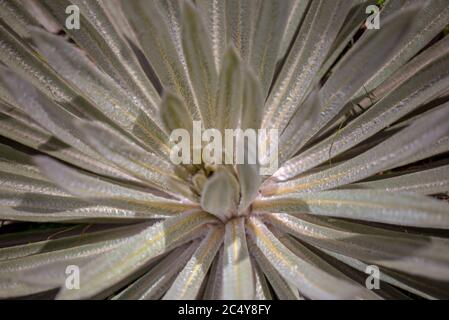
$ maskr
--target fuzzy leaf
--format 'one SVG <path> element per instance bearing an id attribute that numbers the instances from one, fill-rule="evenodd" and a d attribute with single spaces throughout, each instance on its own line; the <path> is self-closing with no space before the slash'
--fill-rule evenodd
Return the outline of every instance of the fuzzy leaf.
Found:
<path id="1" fill-rule="evenodd" d="M 266 256 L 284 278 L 296 286 L 307 297 L 312 298 L 327 299 L 346 298 L 351 297 L 356 298 L 370 297 L 369 291 L 362 287 L 358 288 L 355 284 L 350 284 L 324 272 L 308 262 L 299 258 L 289 250 L 273 235 L 263 223 L 256 218 L 249 218 L 248 228 L 251 236 L 256 245 Z"/>
<path id="2" fill-rule="evenodd" d="M 244 218 L 237 218 L 230 221 L 226 224 L 226 231 L 224 239 L 223 284 L 223 300 L 249 300 L 254 299 L 255 292 L 254 277 L 253 271 L 250 259 L 246 242 L 245 226 Z"/>
<path id="3" fill-rule="evenodd" d="M 242 108 L 242 88 L 243 84 L 242 77 L 242 65 L 239 57 L 234 48 L 229 47 L 224 55 L 222 68 L 219 74 L 219 85 L 216 100 L 216 113 L 215 128 L 219 129 L 223 134 L 226 129 L 233 129 L 237 128 Z"/>
<path id="4" fill-rule="evenodd" d="M 303 102 L 314 85 L 314 76 L 318 71 L 325 59 L 331 46 L 349 11 L 352 3 L 348 1 L 321 1 L 313 1 L 285 63 L 267 101 L 267 107 L 263 120 L 262 127 L 267 128 L 277 128 L 282 132 L 297 109 Z"/>
<path id="5" fill-rule="evenodd" d="M 353 121 L 333 135 L 287 162 L 274 176 L 280 180 L 286 180 L 304 172 L 313 167 L 319 165 L 358 144 L 401 118 L 435 96 L 443 92 L 449 86 L 449 64 L 448 59 L 449 37 L 432 47 L 400 70 L 400 78 L 402 82 L 396 83 L 396 88 L 388 96 L 377 103 Z"/>
<path id="6" fill-rule="evenodd" d="M 344 185 L 361 180 L 398 164 L 413 155 L 426 149 L 427 145 L 434 143 L 445 136 L 449 135 L 449 126 L 447 126 L 446 120 L 449 116 L 449 104 L 445 104 L 445 106 L 423 117 L 417 121 L 411 126 L 406 128 L 380 144 L 359 155 L 332 168 L 315 173 L 305 177 L 274 185 L 268 186 L 263 191 L 264 194 L 282 194 L 294 192 L 310 192 L 329 189 Z"/>
<path id="7" fill-rule="evenodd" d="M 200 113 L 197 98 L 194 94 L 187 70 L 186 58 L 182 49 L 180 30 L 170 23 L 171 13 L 172 10 L 179 10 L 179 8 L 173 8 L 174 1 L 153 1 L 137 0 L 135 1 L 122 1 L 122 6 L 127 17 L 146 56 L 150 61 L 158 77 L 162 84 L 178 95 L 183 98 L 194 120 L 200 120 Z M 161 7 L 165 2 L 169 7 L 166 15 Z"/>
<path id="8" fill-rule="evenodd" d="M 410 6 L 411 7 L 383 21 L 381 30 L 368 30 L 366 36 L 359 40 L 344 57 L 339 63 L 328 80 L 320 91 L 321 112 L 314 125 L 308 132 L 307 136 L 304 137 L 301 147 L 307 142 L 337 115 L 342 110 L 346 103 L 363 85 L 368 78 L 383 64 L 385 59 L 389 59 L 398 48 L 398 43 L 404 39 L 410 30 L 410 26 L 420 7 Z M 359 72 L 352 72 L 355 70 Z"/>
<path id="9" fill-rule="evenodd" d="M 162 121 L 166 128 L 168 132 L 178 129 L 186 129 L 191 135 L 193 130 L 193 121 L 189 112 L 185 106 L 182 100 L 174 94 L 169 93 L 165 93 L 161 105 L 161 115 Z"/>
<path id="10" fill-rule="evenodd" d="M 65 11 L 68 6 L 72 4 L 78 6 L 81 16 L 79 29 L 64 29 L 75 41 L 75 42 L 87 52 L 92 60 L 119 83 L 129 94 L 143 114 L 154 118 L 157 113 L 157 106 L 160 100 L 158 93 L 141 68 L 137 59 L 129 45 L 120 35 L 108 17 L 101 3 L 97 1 L 75 0 L 62 0 L 57 2 L 50 0 L 45 0 L 40 3 L 64 26 L 67 18 Z"/>
<path id="11" fill-rule="evenodd" d="M 83 274 L 79 290 L 68 290 L 64 288 L 60 291 L 57 298 L 64 299 L 87 298 L 99 293 L 131 275 L 146 265 L 154 258 L 190 239 L 193 234 L 198 234 L 198 230 L 207 223 L 212 223 L 217 220 L 208 214 L 207 213 L 190 213 L 171 218 L 152 226 L 133 237 L 123 245 L 119 247 L 110 254 L 93 260 L 79 271 Z"/>
<path id="12" fill-rule="evenodd" d="M 283 38 L 285 26 L 287 19 L 287 13 L 289 5 L 288 1 L 266 0 L 260 2 L 260 6 L 258 10 L 258 14 L 254 22 L 254 36 L 253 45 L 251 49 L 251 57 L 250 61 L 253 69 L 261 81 L 263 95 L 264 99 L 268 94 L 272 81 L 274 75 L 281 42 Z"/>
<path id="13" fill-rule="evenodd" d="M 278 60 L 279 59 L 283 58 L 287 53 L 290 46 L 294 39 L 297 30 L 304 18 L 307 11 L 307 9 L 310 4 L 310 0 L 289 0 L 288 15 L 286 22 L 285 28 L 285 32 L 283 34 L 282 40 L 280 43 L 280 48 L 278 56 Z"/>
<path id="14" fill-rule="evenodd" d="M 77 126 L 85 141 L 94 149 L 107 159 L 123 170 L 136 178 L 170 194 L 174 194 L 178 197 L 180 195 L 193 201 L 196 200 L 189 188 L 183 180 L 177 176 L 172 165 L 163 159 L 154 154 L 144 150 L 124 137 L 116 134 L 114 131 L 100 123 L 95 123 L 78 121 Z"/>
<path id="15" fill-rule="evenodd" d="M 169 213 L 178 213 L 195 208 L 197 206 L 190 204 L 186 204 L 170 199 L 157 196 L 149 193 L 123 186 L 118 183 L 111 182 L 101 178 L 89 175 L 68 167 L 49 158 L 42 158 L 38 157 L 35 161 L 46 175 L 53 181 L 57 183 L 60 187 L 68 191 L 79 198 L 91 201 L 110 201 L 116 206 L 124 209 L 128 209 L 158 214 Z"/>
<path id="16" fill-rule="evenodd" d="M 233 212 L 236 211 L 239 199 L 239 185 L 236 179 L 230 171 L 223 168 L 215 172 L 208 180 L 203 190 L 201 198 L 201 205 L 204 210 L 216 216 L 220 219 L 225 221 L 232 216 Z"/>
<path id="17" fill-rule="evenodd" d="M 254 34 L 255 31 L 254 26 L 259 5 L 256 1 L 234 0 L 225 1 L 225 10 L 226 24 L 225 28 L 226 34 L 226 44 L 227 46 L 230 42 L 237 51 L 244 61 L 248 61 L 252 47 Z"/>
<path id="18" fill-rule="evenodd" d="M 449 16 L 449 4 L 444 0 L 433 0 L 423 4 L 424 8 L 419 13 L 412 23 L 410 32 L 398 44 L 397 50 L 395 50 L 394 55 L 388 59 L 384 59 L 384 65 L 377 70 L 357 93 L 355 97 L 365 95 L 366 91 L 370 92 L 397 70 L 402 65 L 408 61 L 428 44 L 431 40 L 435 38 L 447 24 Z M 412 5 L 416 5 L 416 2 L 405 0 L 388 1 L 382 13 L 383 19 L 393 16 L 402 10 L 409 8 Z"/>
<path id="19" fill-rule="evenodd" d="M 217 89 L 217 71 L 215 67 L 213 57 L 210 53 L 212 51 L 210 41 L 200 15 L 197 9 L 187 1 L 183 5 L 182 22 L 182 42 L 189 74 L 194 91 L 198 102 L 203 124 L 206 128 L 214 127 L 216 112 L 214 102 L 215 93 Z"/>
<path id="20" fill-rule="evenodd" d="M 286 281 L 279 273 L 276 268 L 268 259 L 263 252 L 259 249 L 254 241 L 251 237 L 248 237 L 248 243 L 251 253 L 255 258 L 257 262 L 257 266 L 259 267 L 266 277 L 269 283 L 273 289 L 277 297 L 281 300 L 303 300 L 305 297 L 300 296 L 298 290 Z"/>
<path id="21" fill-rule="evenodd" d="M 299 219 L 287 214 L 270 214 L 265 217 L 266 221 L 274 225 L 283 231 L 291 234 L 299 239 L 318 247 L 329 250 L 364 261 L 413 274 L 441 280 L 447 280 L 449 276 L 448 267 L 448 240 L 444 239 L 382 229 L 336 219 L 319 219 L 303 216 Z"/>
<path id="22" fill-rule="evenodd" d="M 224 229 L 220 226 L 211 229 L 202 241 L 200 245 L 186 265 L 176 278 L 173 284 L 163 298 L 169 300 L 190 300 L 196 298 L 210 266 L 215 256 L 223 242 Z"/>
<path id="23" fill-rule="evenodd" d="M 198 246 L 198 242 L 195 242 L 187 247 L 185 245 L 175 249 L 160 261 L 147 273 L 134 283 L 114 297 L 113 300 L 153 300 L 160 299 L 164 293 L 170 286 L 177 274 L 181 271 L 183 267 L 188 261 Z"/>
<path id="24" fill-rule="evenodd" d="M 402 194 L 390 194 L 391 191 L 383 192 L 375 190 L 371 191 L 367 190 L 352 190 L 347 190 L 327 191 L 300 195 L 294 195 L 279 197 L 269 198 L 265 200 L 257 201 L 253 204 L 253 209 L 258 211 L 277 212 L 284 212 L 293 214 L 300 213 L 304 213 L 336 217 L 389 224 L 393 225 L 412 226 L 424 228 L 434 228 L 449 229 L 449 205 L 441 201 L 418 195 Z"/>
<path id="25" fill-rule="evenodd" d="M 206 29 L 208 30 L 208 35 L 210 35 L 211 48 L 217 73 L 219 69 L 220 71 L 222 58 L 225 51 L 227 42 L 226 35 L 226 5 L 231 3 L 227 1 L 213 0 L 214 1 L 206 0 L 199 0 L 195 1 L 198 8 L 201 14 L 206 25 Z"/>
<path id="26" fill-rule="evenodd" d="M 429 195 L 434 194 L 445 193 L 449 191 L 449 166 L 447 165 L 435 168 L 402 175 L 396 177 L 381 179 L 355 184 L 353 186 L 354 188 L 384 190 L 391 193 L 402 192 L 410 192 Z"/>
<path id="27" fill-rule="evenodd" d="M 37 28 L 33 28 L 31 31 L 33 38 L 40 50 L 52 64 L 57 71 L 75 87 L 79 90 L 82 95 L 94 103 L 95 107 L 116 124 L 129 134 L 136 137 L 144 144 L 161 153 L 167 152 L 167 136 L 149 116 L 145 113 L 128 97 L 128 93 L 110 77 L 98 68 L 79 50 L 65 41 L 62 37 L 52 35 Z"/>
<path id="28" fill-rule="evenodd" d="M 71 265 L 76 265 L 81 267 L 89 263 L 93 257 L 97 257 L 110 252 L 131 239 L 139 230 L 134 227 L 129 228 L 125 231 L 115 231 L 115 235 L 109 239 L 101 240 L 73 247 L 39 254 L 0 262 L 1 267 L 0 272 L 0 297 L 23 296 L 63 286 L 66 279 L 66 268 Z"/>

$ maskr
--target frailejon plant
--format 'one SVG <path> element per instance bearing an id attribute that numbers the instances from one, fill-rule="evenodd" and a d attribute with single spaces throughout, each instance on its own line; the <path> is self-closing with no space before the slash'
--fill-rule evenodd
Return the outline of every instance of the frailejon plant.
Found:
<path id="1" fill-rule="evenodd" d="M 449 167 L 446 154 L 449 150 L 449 39 L 443 31 L 449 20 L 448 0 L 412 1 L 393 0 L 382 4 L 378 29 L 366 27 L 368 5 L 376 5 L 376 1 L 322 0 L 202 0 L 190 1 L 160 0 L 104 1 L 84 0 L 0 0 L 0 136 L 0 219 L 5 220 L 0 230 L 0 298 L 31 296 L 64 299 L 104 298 L 119 299 L 312 299 L 447 298 L 449 294 L 449 206 L 443 195 L 449 191 Z M 278 170 L 271 176 L 259 176 L 258 164 L 173 164 L 170 160 L 170 132 L 180 128 L 191 130 L 193 121 L 201 121 L 206 129 L 275 129 L 279 131 Z"/>

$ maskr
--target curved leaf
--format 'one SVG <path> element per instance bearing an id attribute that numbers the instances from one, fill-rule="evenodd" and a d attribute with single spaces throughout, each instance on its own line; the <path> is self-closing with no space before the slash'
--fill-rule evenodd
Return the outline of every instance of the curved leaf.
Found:
<path id="1" fill-rule="evenodd" d="M 250 234 L 258 248 L 260 249 L 281 274 L 284 278 L 296 286 L 306 297 L 318 299 L 355 298 L 371 297 L 366 288 L 358 287 L 354 284 L 350 284 L 329 274 L 324 272 L 320 269 L 295 255 L 278 240 L 268 229 L 265 225 L 256 218 L 253 217 L 248 219 L 249 223 L 248 226 Z"/>
<path id="2" fill-rule="evenodd" d="M 224 239 L 223 282 L 223 300 L 250 300 L 254 298 L 255 293 L 254 276 L 246 242 L 246 235 L 245 231 L 244 218 L 236 218 L 229 221 L 226 225 L 226 231 Z"/>
<path id="3" fill-rule="evenodd" d="M 449 116 L 449 103 L 446 103 L 443 107 L 423 117 L 410 126 L 404 129 L 390 138 L 356 157 L 335 166 L 335 167 L 311 174 L 307 176 L 286 182 L 266 186 L 263 190 L 263 194 L 284 194 L 294 192 L 311 192 L 330 189 L 364 179 L 381 171 L 395 166 L 412 156 L 427 149 L 427 145 L 435 143 L 445 136 L 449 135 L 449 127 L 446 120 Z"/>
<path id="4" fill-rule="evenodd" d="M 443 202 L 427 197 L 419 195 L 401 194 L 372 190 L 352 190 L 346 190 L 328 191 L 279 197 L 269 198 L 265 200 L 256 201 L 253 205 L 253 210 L 273 212 L 273 213 L 284 212 L 293 214 L 302 213 L 368 221 L 395 225 L 410 226 L 425 228 L 432 228 L 449 229 L 449 205 Z"/>
<path id="5" fill-rule="evenodd" d="M 205 185 L 201 197 L 201 205 L 204 210 L 213 214 L 224 221 L 232 217 L 233 213 L 236 211 L 239 199 L 239 185 L 236 179 L 230 171 L 223 168 L 215 172 Z"/>
<path id="6" fill-rule="evenodd" d="M 299 219 L 287 214 L 266 214 L 265 220 L 282 230 L 298 238 L 315 246 L 368 262 L 416 275 L 442 280 L 447 280 L 449 276 L 448 267 L 449 263 L 448 256 L 449 245 L 448 240 L 432 237 L 393 231 L 335 219 L 319 219 L 303 216 Z"/>
<path id="7" fill-rule="evenodd" d="M 174 282 L 163 298 L 167 300 L 190 300 L 196 298 L 201 287 L 202 283 L 215 256 L 223 242 L 224 229 L 220 226 L 210 228 L 210 230 L 202 241 L 198 248 L 194 253 L 192 257 L 180 273 L 179 273 Z"/>
<path id="8" fill-rule="evenodd" d="M 126 243 L 119 247 L 108 255 L 91 261 L 79 270 L 83 274 L 79 290 L 68 290 L 64 288 L 59 292 L 57 298 L 62 299 L 70 299 L 91 297 L 103 291 L 136 272 L 149 263 L 152 259 L 177 246 L 191 239 L 192 235 L 198 235 L 198 230 L 206 224 L 217 221 L 209 214 L 198 212 L 196 213 L 190 213 L 171 218 L 152 226 L 133 237 Z"/>
<path id="9" fill-rule="evenodd" d="M 410 192 L 429 195 L 434 194 L 449 192 L 449 165 L 443 166 L 427 170 L 419 171 L 414 173 L 406 174 L 395 177 L 354 184 L 353 188 L 384 190 L 391 193 L 402 192 Z"/>

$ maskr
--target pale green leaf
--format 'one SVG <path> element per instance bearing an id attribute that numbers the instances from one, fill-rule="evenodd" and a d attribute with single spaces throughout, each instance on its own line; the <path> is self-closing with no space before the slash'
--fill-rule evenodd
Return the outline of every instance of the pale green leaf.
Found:
<path id="1" fill-rule="evenodd" d="M 223 64 L 219 74 L 219 85 L 215 105 L 215 119 L 213 128 L 220 130 L 224 134 L 226 129 L 234 129 L 238 126 L 242 109 L 242 89 L 243 83 L 242 79 L 243 75 L 242 67 L 242 63 L 237 53 L 233 47 L 228 47 L 228 48 L 223 58 Z"/>
<path id="2" fill-rule="evenodd" d="M 183 4 L 182 23 L 182 43 L 189 74 L 193 89 L 196 95 L 203 125 L 207 128 L 214 127 L 216 120 L 217 113 L 215 109 L 215 94 L 217 90 L 217 70 L 214 63 L 211 44 L 201 16 L 196 8 L 188 1 Z"/>
<path id="3" fill-rule="evenodd" d="M 50 239 L 59 234 L 63 235 L 75 227 L 71 226 L 67 227 L 64 229 L 58 229 L 54 231 L 48 236 L 46 240 L 33 242 L 25 244 L 0 248 L 0 261 L 9 260 L 58 251 L 88 245 L 104 241 L 108 241 L 122 236 L 123 235 L 128 235 L 133 232 L 136 233 L 150 224 L 147 223 L 142 223 L 129 226 L 120 227 L 102 231 L 87 233 L 82 233 L 78 235 L 64 237 L 60 239 Z M 85 226 L 82 230 L 84 231 Z"/>
<path id="4" fill-rule="evenodd" d="M 98 174 L 130 181 L 135 181 L 135 179 L 112 166 L 98 161 L 73 148 L 62 142 L 47 131 L 36 126 L 30 125 L 30 122 L 26 122 L 19 120 L 0 114 L 0 134 L 5 137 L 9 138 L 24 145 L 72 164 L 84 169 Z"/>
<path id="5" fill-rule="evenodd" d="M 38 179 L 31 178 L 18 174 L 14 174 L 10 173 L 0 170 L 0 191 L 15 192 L 24 195 L 29 193 L 45 195 L 54 196 L 69 196 L 69 194 L 54 184 L 49 182 Z"/>
<path id="6" fill-rule="evenodd" d="M 250 300 L 254 299 L 255 291 L 254 276 L 246 242 L 245 223 L 244 218 L 234 218 L 226 224 L 226 231 L 224 239 L 223 282 L 223 300 Z"/>
<path id="7" fill-rule="evenodd" d="M 248 129 L 257 130 L 260 126 L 261 117 L 263 109 L 263 99 L 260 82 L 253 74 L 250 70 L 244 70 L 244 84 L 241 122 L 240 126 L 242 130 L 246 131 Z M 259 167 L 257 154 L 250 154 L 251 151 L 256 149 L 252 149 L 248 141 L 245 148 L 245 155 L 246 159 L 243 164 L 237 164 L 236 169 L 239 180 L 241 197 L 239 207 L 239 212 L 246 210 L 257 195 L 261 182 L 261 177 L 259 173 Z M 252 156 L 256 163 L 253 164 L 249 162 L 249 157 Z"/>
<path id="8" fill-rule="evenodd" d="M 0 15 L 1 19 L 14 29 L 17 34 L 23 38 L 29 38 L 30 36 L 27 26 L 34 25 L 38 24 L 34 19 L 24 7 L 20 2 L 12 0 L 0 2 Z"/>
<path id="9" fill-rule="evenodd" d="M 390 94 L 336 133 L 323 141 L 288 161 L 274 176 L 280 180 L 286 180 L 304 172 L 313 167 L 317 166 L 351 148 L 398 120 L 402 117 L 428 101 L 435 96 L 443 92 L 449 86 L 449 65 L 447 57 L 449 48 L 449 37 L 430 48 L 401 69 L 399 74 L 389 84 L 395 89 Z"/>
<path id="10" fill-rule="evenodd" d="M 202 16 L 207 28 L 210 39 L 215 66 L 217 71 L 220 70 L 222 58 L 226 48 L 227 43 L 226 24 L 226 5 L 231 2 L 216 0 L 196 0 L 196 4 Z"/>
<path id="11" fill-rule="evenodd" d="M 162 218 L 167 215 L 144 213 L 128 209 L 122 209 L 118 208 L 116 203 L 105 201 L 92 204 L 75 198 L 33 194 L 20 194 L 13 192 L 2 191 L 0 201 L 0 219 L 5 220 L 39 222 L 115 222 L 130 220 L 142 220 Z"/>
<path id="12" fill-rule="evenodd" d="M 284 212 L 293 214 L 300 213 L 304 213 L 375 222 L 395 225 L 410 226 L 425 228 L 434 228 L 449 229 L 449 205 L 443 202 L 422 195 L 402 194 L 393 194 L 388 191 L 384 192 L 376 190 L 337 190 L 303 194 L 294 194 L 257 201 L 253 205 L 253 210 L 269 212 Z"/>
<path id="13" fill-rule="evenodd" d="M 278 60 L 279 59 L 283 58 L 287 53 L 290 46 L 294 39 L 296 32 L 304 18 L 307 11 L 307 9 L 310 4 L 310 0 L 289 0 L 288 10 L 288 14 L 285 27 L 285 30 L 282 37 L 282 41 L 280 43 L 280 48 L 278 56 Z"/>
<path id="14" fill-rule="evenodd" d="M 278 299 L 283 300 L 303 300 L 305 297 L 300 296 L 298 290 L 293 286 L 286 281 L 279 273 L 272 263 L 268 259 L 262 251 L 257 246 L 250 236 L 248 238 L 248 243 L 252 256 L 254 256 L 257 263 L 257 267 L 260 267 L 261 271 L 266 278 L 273 289 Z"/>
<path id="15" fill-rule="evenodd" d="M 436 299 L 447 298 L 447 289 L 442 284 L 441 288 L 432 284 L 434 283 L 429 283 L 429 279 L 419 278 L 415 276 L 404 275 L 399 272 L 391 270 L 385 270 L 384 268 L 380 271 L 379 280 L 417 295 L 426 299 Z M 348 265 L 362 272 L 366 272 L 367 268 L 369 265 L 359 260 L 346 256 L 327 250 L 322 250 L 326 253 Z"/>
<path id="16" fill-rule="evenodd" d="M 285 26 L 287 21 L 287 14 L 289 9 L 289 5 L 288 1 L 269 0 L 260 1 L 258 13 L 255 17 L 254 26 L 254 37 L 251 49 L 250 62 L 252 68 L 262 82 L 262 90 L 264 99 L 268 94 L 272 82 L 278 57 L 280 50 L 280 45 L 283 39 Z M 246 17 L 241 19 L 249 19 Z"/>
<path id="17" fill-rule="evenodd" d="M 90 104 L 82 98 L 69 87 L 67 83 L 61 79 L 53 69 L 29 46 L 24 43 L 14 35 L 9 32 L 5 27 L 0 26 L 0 36 L 2 40 L 0 44 L 0 60 L 20 76 L 28 81 L 42 92 L 49 98 L 57 102 L 66 109 L 71 112 L 80 117 L 86 118 L 96 116 L 95 108 L 85 107 Z"/>
<path id="18" fill-rule="evenodd" d="M 272 300 L 272 295 L 269 287 L 268 282 L 264 274 L 260 268 L 255 262 L 252 263 L 254 272 L 255 280 L 255 300 Z"/>
<path id="19" fill-rule="evenodd" d="M 357 283 L 355 277 L 350 278 L 349 274 L 345 274 L 335 266 L 331 264 L 320 256 L 312 251 L 295 239 L 287 234 L 283 234 L 277 230 L 271 230 L 276 237 L 292 252 L 297 256 L 306 261 L 310 263 L 327 273 L 332 275 L 348 284 L 357 286 Z M 379 294 L 375 291 L 371 291 L 371 294 L 367 291 L 364 297 L 366 299 L 379 299 Z M 301 289 L 299 288 L 299 289 L 301 293 Z"/>
<path id="20" fill-rule="evenodd" d="M 310 244 L 364 261 L 413 274 L 441 280 L 447 280 L 449 276 L 448 267 L 449 263 L 448 256 L 449 244 L 447 239 L 438 238 L 388 230 L 336 219 L 319 219 L 308 216 L 303 216 L 299 219 L 288 214 L 267 214 L 264 219 L 284 231 Z"/>
<path id="21" fill-rule="evenodd" d="M 201 205 L 204 210 L 216 216 L 224 221 L 230 218 L 236 212 L 239 199 L 239 185 L 237 180 L 231 171 L 224 168 L 221 168 L 215 172 L 208 180 L 203 190 L 201 197 Z"/>
<path id="22" fill-rule="evenodd" d="M 134 1 L 122 1 L 122 6 L 127 17 L 139 41 L 145 55 L 150 62 L 162 84 L 183 98 L 194 120 L 201 120 L 200 115 L 198 102 L 193 91 L 191 82 L 189 78 L 186 61 L 182 47 L 180 32 L 180 26 L 170 22 L 173 17 L 172 11 L 179 10 L 179 3 L 172 1 L 155 1 L 138 0 Z M 161 6 L 165 3 L 170 7 L 165 12 Z M 176 3 L 178 8 L 173 7 Z"/>
<path id="23" fill-rule="evenodd" d="M 449 104 L 444 104 L 446 105 L 423 117 L 410 126 L 404 129 L 390 138 L 356 157 L 328 169 L 297 179 L 277 184 L 267 185 L 262 192 L 265 194 L 284 194 L 294 192 L 310 192 L 330 189 L 358 181 L 371 176 L 383 170 L 393 167 L 412 156 L 422 151 L 426 150 L 428 145 L 435 143 L 449 134 L 449 126 L 447 126 L 447 120 L 449 116 Z"/>
<path id="24" fill-rule="evenodd" d="M 259 5 L 258 1 L 232 0 L 224 1 L 225 5 L 225 18 L 226 46 L 231 43 L 243 60 L 248 61 L 252 49 L 254 33 L 255 31 L 254 26 Z"/>
<path id="25" fill-rule="evenodd" d="M 163 97 L 160 110 L 162 121 L 164 125 L 168 132 L 171 132 L 177 129 L 183 129 L 187 130 L 190 135 L 193 131 L 193 120 L 188 110 L 181 99 L 174 94 L 166 92 Z"/>
<path id="26" fill-rule="evenodd" d="M 223 268 L 223 245 L 219 250 L 210 268 L 209 274 L 202 298 L 206 300 L 217 300 L 222 299 L 223 273 L 224 269 Z"/>
<path id="27" fill-rule="evenodd" d="M 267 106 L 262 125 L 265 128 L 277 128 L 282 132 L 297 109 L 304 101 L 314 84 L 314 78 L 322 63 L 324 62 L 330 48 L 350 9 L 351 5 L 351 1 L 313 1 L 285 63 L 267 101 Z"/>
<path id="28" fill-rule="evenodd" d="M 69 167 L 49 158 L 39 157 L 35 160 L 45 175 L 61 187 L 77 197 L 94 202 L 102 202 L 106 201 L 119 208 L 127 209 L 157 214 L 175 214 L 197 208 L 194 204 L 183 203 L 175 200 L 166 198 L 136 189 L 122 185 L 118 182 L 109 181 L 101 177 L 90 175 Z"/>
<path id="29" fill-rule="evenodd" d="M 128 95 L 127 91 L 124 89 L 109 76 L 98 68 L 78 49 L 70 44 L 62 38 L 43 31 L 37 28 L 32 28 L 31 32 L 33 39 L 41 51 L 51 63 L 52 67 L 78 90 L 80 94 L 93 102 L 95 107 L 103 114 L 130 135 L 136 137 L 142 143 L 163 154 L 167 152 L 167 136 L 149 116 L 142 111 Z"/>
<path id="30" fill-rule="evenodd" d="M 160 299 L 172 283 L 177 274 L 179 274 L 198 246 L 197 241 L 192 244 L 187 246 L 185 245 L 175 249 L 160 261 L 147 273 L 112 299 L 114 300 L 153 300 Z"/>
<path id="31" fill-rule="evenodd" d="M 11 147 L 0 143 L 0 171 L 7 172 L 11 174 L 19 175 L 30 178 L 45 181 L 49 180 L 44 176 L 43 176 L 38 168 L 34 163 L 31 156 L 15 149 Z"/>
<path id="32" fill-rule="evenodd" d="M 125 137 L 117 134 L 112 130 L 106 126 L 100 123 L 77 121 L 77 127 L 84 140 L 87 143 L 104 157 L 121 169 L 141 181 L 175 196 L 179 197 L 180 195 L 193 201 L 196 200 L 185 181 L 178 177 L 172 164 L 154 154 L 143 149 Z"/>
<path id="33" fill-rule="evenodd" d="M 444 193 L 449 191 L 449 166 L 447 165 L 435 168 L 401 175 L 389 178 L 375 180 L 367 182 L 358 183 L 348 188 L 384 190 L 391 193 L 402 192 L 409 192 L 428 195 L 435 194 Z"/>
<path id="34" fill-rule="evenodd" d="M 41 3 L 56 19 L 61 25 L 65 26 L 65 22 L 67 18 L 65 11 L 67 7 L 72 4 L 77 5 L 80 10 L 81 16 L 79 29 L 69 29 L 65 28 L 65 31 L 74 39 L 76 43 L 88 53 L 91 59 L 111 76 L 126 90 L 143 114 L 154 117 L 157 113 L 157 106 L 160 100 L 159 96 L 154 87 L 145 74 L 132 50 L 126 41 L 121 36 L 109 19 L 101 3 L 97 1 L 75 0 L 63 0 L 59 1 L 45 0 Z"/>
<path id="35" fill-rule="evenodd" d="M 384 59 L 384 64 L 377 70 L 357 93 L 355 97 L 361 96 L 366 94 L 366 90 L 369 92 L 374 89 L 421 50 L 441 32 L 447 24 L 449 17 L 449 4 L 444 0 L 433 0 L 424 3 L 418 3 L 425 8 L 421 10 L 413 21 L 410 31 L 398 44 L 397 50 L 395 50 L 394 55 L 388 59 Z M 417 2 L 406 0 L 399 0 L 397 1 L 388 1 L 382 13 L 382 18 L 386 19 L 409 7 L 417 4 Z"/>
<path id="36" fill-rule="evenodd" d="M 198 235 L 200 228 L 209 223 L 213 223 L 217 221 L 212 215 L 201 212 L 190 213 L 171 218 L 150 227 L 132 238 L 128 242 L 121 246 L 105 257 L 93 260 L 80 270 L 83 274 L 79 290 L 68 290 L 64 288 L 60 291 L 57 298 L 62 299 L 88 298 L 98 294 L 134 273 L 147 264 L 154 258 L 181 244 L 187 240 L 191 239 L 192 235 Z"/>
<path id="37" fill-rule="evenodd" d="M 381 30 L 366 30 L 366 36 L 359 40 L 344 57 L 340 62 L 319 92 L 321 107 L 321 112 L 315 123 L 303 140 L 302 146 L 329 123 L 334 117 L 336 117 L 353 95 L 362 87 L 366 80 L 382 66 L 385 60 L 390 58 L 398 49 L 398 45 L 406 36 L 410 32 L 411 24 L 417 13 L 420 7 L 412 6 L 388 19 L 383 19 Z"/>
<path id="38" fill-rule="evenodd" d="M 330 274 L 323 271 L 312 264 L 295 255 L 278 240 L 261 221 L 254 217 L 248 218 L 248 228 L 251 236 L 256 245 L 270 261 L 281 275 L 288 281 L 293 284 L 307 297 L 314 299 L 343 299 L 370 298 L 372 296 L 367 289 L 344 281 Z"/>
<path id="39" fill-rule="evenodd" d="M 5 297 L 22 296 L 55 288 L 65 285 L 66 276 L 66 268 L 71 265 L 76 265 L 80 268 L 90 262 L 94 258 L 110 252 L 131 239 L 140 229 L 135 227 L 129 227 L 123 232 L 115 232 L 115 235 L 107 239 L 69 248 L 29 256 L 0 262 L 0 296 Z"/>
<path id="40" fill-rule="evenodd" d="M 191 258 L 180 273 L 179 273 L 171 287 L 165 295 L 163 299 L 168 300 L 191 300 L 197 297 L 202 284 L 207 274 L 209 268 L 215 256 L 223 242 L 224 228 L 221 226 L 211 228 Z"/>

